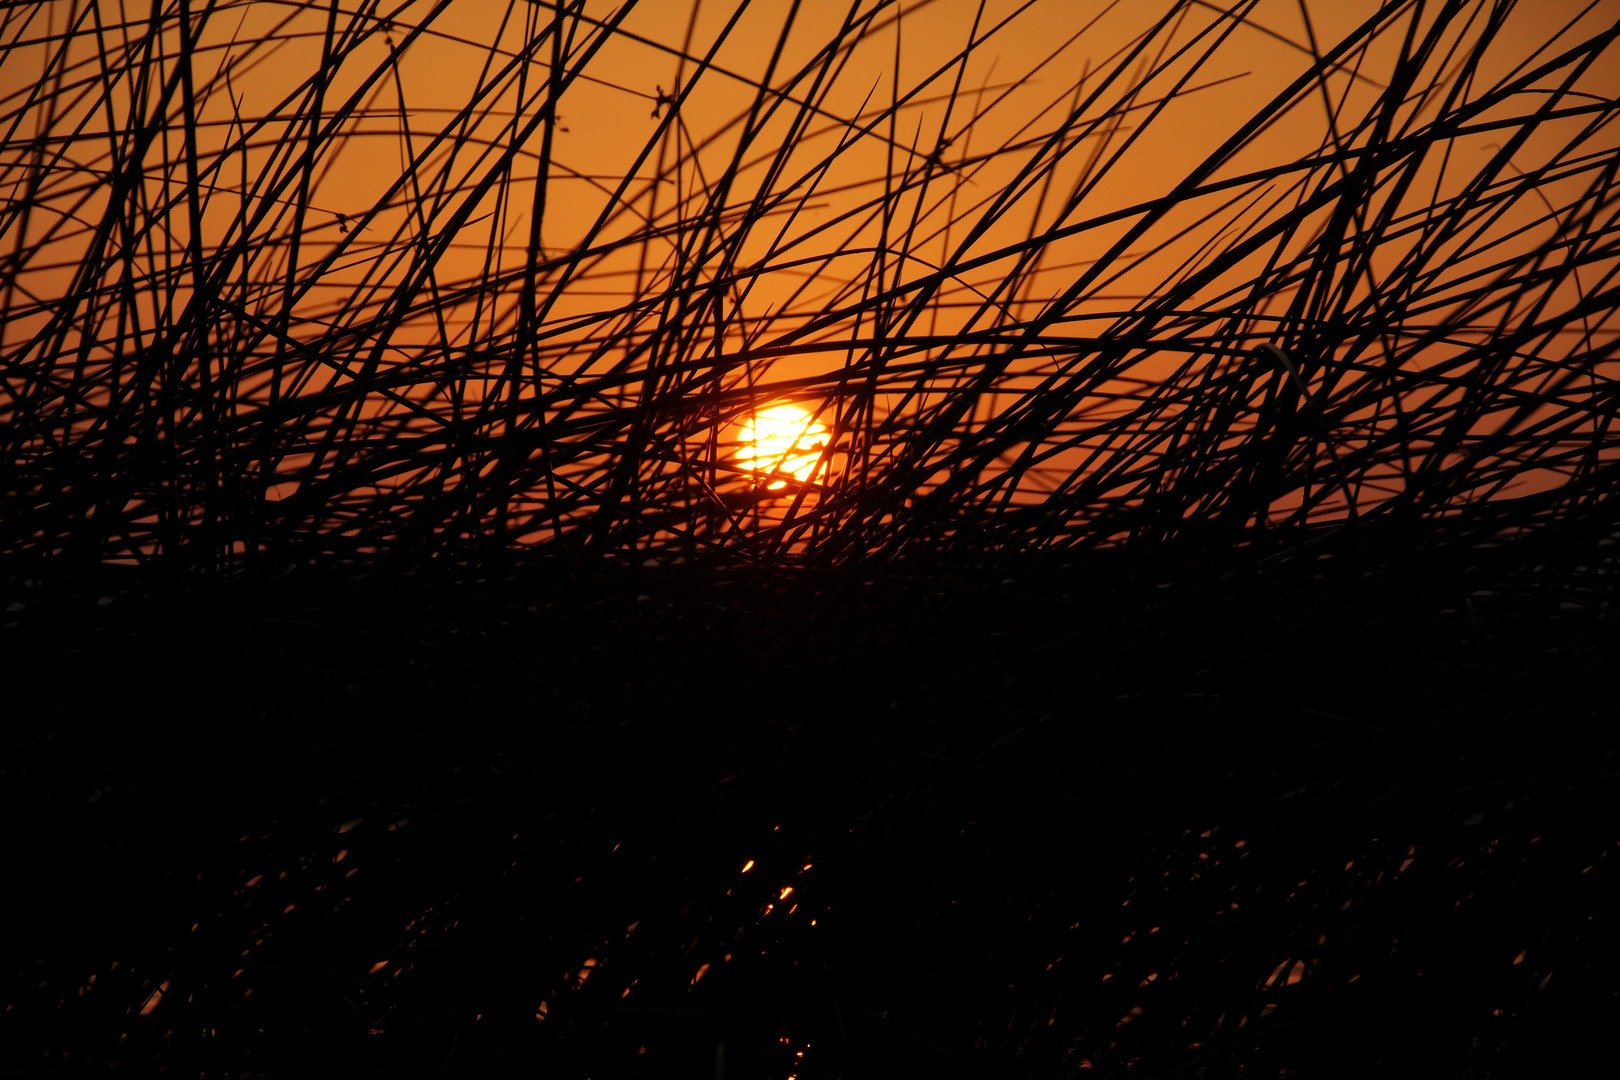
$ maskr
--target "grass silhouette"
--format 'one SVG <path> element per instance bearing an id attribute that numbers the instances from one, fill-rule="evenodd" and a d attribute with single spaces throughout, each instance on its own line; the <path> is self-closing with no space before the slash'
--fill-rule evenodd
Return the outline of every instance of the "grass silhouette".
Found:
<path id="1" fill-rule="evenodd" d="M 9 970 L 7 1064 L 276 1076 L 421 1067 L 473 1074 L 535 1064 L 561 1075 L 1396 1075 L 1415 1067 L 1480 1077 L 1534 1075 L 1593 1046 L 1616 999 L 1602 979 L 1614 750 L 1604 672 L 1614 656 L 1616 282 L 1614 4 L 1535 10 L 1501 0 L 1369 3 L 1329 35 L 1321 5 L 1299 4 L 1286 31 L 1270 6 L 969 5 L 938 66 L 916 76 L 901 55 L 937 5 L 864 0 L 830 15 L 792 4 L 693 7 L 679 46 L 637 24 L 639 4 L 511 3 L 469 32 L 456 5 L 180 3 L 130 9 L 78 2 L 14 4 L 0 28 L 0 64 L 37 75 L 0 100 L 0 333 L 5 681 L 23 719 L 8 737 L 8 871 L 32 932 Z M 809 480 L 750 467 L 739 440 L 757 411 L 787 402 L 828 430 Z M 1012 71 L 988 63 L 1027 21 L 1063 28 Z M 460 98 L 432 97 L 411 60 L 455 51 Z M 570 101 L 616 100 L 641 126 L 587 133 L 604 114 Z M 588 136 L 617 171 L 579 169 Z"/>

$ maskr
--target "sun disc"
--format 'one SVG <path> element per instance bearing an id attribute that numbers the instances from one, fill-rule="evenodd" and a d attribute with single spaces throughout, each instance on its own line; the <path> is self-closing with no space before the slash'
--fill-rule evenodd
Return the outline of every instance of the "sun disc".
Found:
<path id="1" fill-rule="evenodd" d="M 805 409 L 791 404 L 778 404 L 756 411 L 742 423 L 740 446 L 734 457 L 740 466 L 764 477 L 773 477 L 765 486 L 770 490 L 785 488 L 787 481 L 776 477 L 790 477 L 800 482 L 810 482 L 818 470 L 824 448 L 828 445 L 829 433 L 826 426 L 815 421 Z"/>

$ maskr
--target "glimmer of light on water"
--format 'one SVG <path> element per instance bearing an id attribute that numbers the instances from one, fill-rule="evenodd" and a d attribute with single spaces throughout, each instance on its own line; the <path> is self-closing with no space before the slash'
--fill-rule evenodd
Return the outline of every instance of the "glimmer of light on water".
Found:
<path id="1" fill-rule="evenodd" d="M 734 457 L 741 466 L 763 477 L 790 477 L 800 482 L 809 482 L 818 470 L 823 451 L 828 444 L 829 434 L 827 427 L 815 421 L 804 409 L 792 404 L 778 404 L 757 411 L 744 421 L 740 435 L 741 446 Z M 771 479 L 765 486 L 771 491 L 786 487 L 787 479 Z"/>

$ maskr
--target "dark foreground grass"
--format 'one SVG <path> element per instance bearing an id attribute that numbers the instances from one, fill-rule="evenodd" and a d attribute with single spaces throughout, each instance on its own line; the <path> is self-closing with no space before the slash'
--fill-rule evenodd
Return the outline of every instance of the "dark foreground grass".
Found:
<path id="1" fill-rule="evenodd" d="M 1101 566 L 1086 604 L 1048 600 L 1052 578 L 996 593 L 883 579 L 726 578 L 566 589 L 549 577 L 510 580 L 487 605 L 472 582 L 447 594 L 283 590 L 184 598 L 134 582 L 36 577 L 61 621 L 35 623 L 33 724 L 11 727 L 8 859 L 19 925 L 10 1045 L 18 1065 L 133 1066 L 275 1076 L 423 1067 L 481 1076 L 524 1066 L 562 1075 L 711 1075 L 722 1052 L 727 1075 L 1068 1075 L 1087 1067 L 1117 1075 L 1548 1075 L 1601 1051 L 1613 1017 L 1613 744 L 1606 622 L 1590 607 L 1613 577 L 1612 549 L 1571 543 L 1543 563 L 1422 549 L 1377 566 L 1351 556 L 1306 599 L 1264 576 L 1193 606 L 1107 589 Z"/>
<path id="2" fill-rule="evenodd" d="M 899 4 L 854 4 L 821 47 L 754 78 L 727 139 L 688 129 L 682 96 L 726 74 L 700 43 L 667 50 L 681 77 L 597 219 L 560 249 L 541 242 L 568 94 L 630 13 L 518 4 L 461 112 L 409 112 L 401 58 L 436 34 L 437 9 L 289 8 L 320 42 L 308 79 L 248 116 L 238 87 L 277 39 L 209 45 L 232 5 L 170 4 L 111 20 L 103 4 L 23 4 L 7 10 L 6 57 L 46 56 L 45 78 L 5 99 L 4 499 L 5 857 L 13 914 L 2 1025 L 7 1069 L 282 1077 L 383 1071 L 580 1076 L 1550 1076 L 1601 1053 L 1614 1022 L 1616 543 L 1614 98 L 1598 91 L 1620 29 L 1611 5 L 1528 36 L 1508 3 L 1376 4 L 1340 42 L 1301 38 L 1298 65 L 1217 149 L 1132 205 L 1092 211 L 1169 109 L 1202 93 L 1256 11 L 1173 4 L 1119 50 L 1052 79 L 1051 109 L 1011 135 L 967 77 L 1007 13 L 985 10 L 931 89 L 894 82 L 855 111 L 835 99 L 848 59 L 892 33 Z M 737 468 L 727 441 L 752 407 L 796 399 L 833 431 L 819 476 L 774 490 Z M 383 112 L 406 165 L 374 206 L 328 208 L 321 179 Z M 1321 144 L 1276 152 L 1263 134 L 1309 112 Z M 949 101 L 916 136 L 908 97 Z"/>

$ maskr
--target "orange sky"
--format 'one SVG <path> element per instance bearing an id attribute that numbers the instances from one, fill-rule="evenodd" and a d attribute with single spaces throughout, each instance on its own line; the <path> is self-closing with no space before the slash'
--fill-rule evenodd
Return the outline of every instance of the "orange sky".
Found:
<path id="1" fill-rule="evenodd" d="M 755 225 L 733 262 L 760 270 L 730 294 L 731 319 L 712 347 L 727 351 L 780 339 L 857 296 L 863 281 L 898 286 L 959 265 L 913 333 L 957 333 L 1015 263 L 995 254 L 1038 229 L 1066 227 L 1006 312 L 1029 314 L 1076 281 L 1139 219 L 1129 209 L 1170 192 L 1310 62 L 1309 42 L 1325 52 L 1379 8 L 1372 0 L 1257 0 L 1236 23 L 1212 3 L 916 0 L 904 4 L 765 1 L 737 4 L 641 0 L 603 40 L 557 107 L 541 244 L 550 257 L 669 224 L 659 237 L 547 272 L 538 289 L 552 324 L 579 317 L 578 346 L 553 338 L 552 375 L 603 370 L 615 357 L 594 352 L 588 340 L 632 296 L 683 268 L 702 232 L 698 208 L 731 158 L 755 98 L 778 111 L 760 123 L 726 196 L 724 213 L 741 210 L 761 190 L 801 194 Z M 406 370 L 426 356 L 474 352 L 513 330 L 544 123 L 515 145 L 512 125 L 536 117 L 549 71 L 549 40 L 528 66 L 497 73 L 551 22 L 553 7 L 471 1 L 403 4 L 386 33 L 373 5 L 341 0 L 334 30 L 344 53 L 324 88 L 328 113 L 360 90 L 357 109 L 326 142 L 312 179 L 297 258 L 309 270 L 290 333 L 313 341 L 408 278 L 425 246 L 439 250 L 426 287 L 448 297 L 491 274 L 510 284 L 393 327 L 383 355 Z M 143 46 L 145 5 L 66 1 L 10 7 L 3 35 L 18 44 L 0 71 L 0 88 L 14 133 L 65 133 L 46 194 L 24 230 L 12 216 L 0 246 L 39 243 L 17 281 L 43 302 L 66 289 L 104 204 L 112 144 L 153 107 L 153 91 L 124 78 L 100 94 L 101 60 Z M 327 11 L 269 3 L 196 3 L 197 150 L 213 179 L 198 220 L 205 248 L 234 236 L 246 211 L 241 188 L 296 174 L 287 151 L 323 49 Z M 1224 208 L 1238 188 L 1189 199 L 1160 218 L 1064 309 L 1075 333 L 1097 333 L 1111 317 L 1289 206 L 1285 178 L 1255 188 L 1252 205 Z M 1205 176 L 1206 183 L 1299 161 L 1331 143 L 1328 102 L 1347 131 L 1379 102 L 1411 17 L 1410 8 L 1321 87 Z M 1474 79 L 1488 85 L 1526 61 L 1586 8 L 1569 41 L 1620 18 L 1620 0 L 1522 2 Z M 244 303 L 269 315 L 281 308 L 297 187 L 288 178 L 269 211 L 263 194 Z M 157 251 L 142 254 L 154 278 L 183 262 L 194 228 L 184 213 L 177 127 L 149 150 L 148 188 L 153 205 L 174 198 Z M 835 379 L 850 353 L 805 349 L 727 375 L 734 384 L 776 383 L 760 396 L 801 396 Z M 1459 191 L 1502 136 L 1486 133 L 1458 139 L 1402 204 L 1410 212 Z M 897 228 L 857 209 L 937 153 L 939 177 L 900 210 L 916 217 L 904 260 L 895 257 Z M 1019 187 L 1044 138 L 1077 101 L 1093 124 L 1036 182 Z M 604 0 L 569 9 L 571 67 L 622 8 Z M 1512 165 L 1526 173 L 1566 146 L 1582 120 L 1549 121 L 1522 146 Z M 877 11 L 870 31 L 825 70 L 811 63 L 847 14 Z M 1578 85 L 1593 97 L 1620 96 L 1620 63 L 1597 62 Z M 186 302 L 194 286 L 182 277 L 139 301 L 147 319 Z M 1009 371 L 985 410 L 1034 387 L 1037 364 Z M 2 163 L 13 194 L 30 161 L 15 134 Z M 427 393 L 406 385 L 367 404 L 380 417 Z M 40 326 L 44 308 L 0 329 L 8 349 Z M 820 72 L 825 93 L 803 129 L 791 126 Z M 1533 222 L 1541 207 L 1527 198 L 1498 223 L 1504 229 Z M 1152 380 L 1180 360 L 1142 355 L 1133 375 Z M 675 121 L 652 116 L 659 91 L 684 95 Z M 326 368 L 309 372 L 298 392 L 314 393 L 344 376 Z M 167 58 L 180 50 L 179 23 L 170 18 L 155 47 Z M 515 150 L 505 201 L 485 182 Z M 1424 70 L 1434 86 L 1454 77 L 1455 64 L 1442 56 Z M 860 326 L 842 320 L 807 339 L 860 336 Z M 1211 296 L 1242 281 L 1242 266 L 1204 288 Z M 460 392 L 476 402 L 493 377 L 467 379 Z M 1120 59 L 1171 12 L 1139 57 Z M 1543 185 L 1553 201 L 1585 179 Z M 1524 234 L 1529 249 L 1550 241 L 1548 226 Z M 70 25 L 78 31 L 64 57 L 55 44 Z M 990 221 L 984 213 L 1010 192 L 1017 196 Z M 1392 267 L 1405 249 L 1393 243 L 1379 257 Z M 960 64 L 976 21 L 979 40 Z M 415 155 L 415 183 L 400 180 Z"/>

